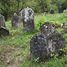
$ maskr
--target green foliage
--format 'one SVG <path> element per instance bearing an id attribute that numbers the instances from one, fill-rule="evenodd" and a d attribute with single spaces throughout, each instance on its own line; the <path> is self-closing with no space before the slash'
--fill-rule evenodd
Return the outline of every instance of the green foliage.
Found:
<path id="1" fill-rule="evenodd" d="M 22 9 L 28 7 L 32 8 L 35 12 L 36 13 L 42 13 L 46 12 L 44 11 L 49 12 L 51 8 L 56 12 L 58 12 L 58 6 L 59 0 L 7 0 L 9 1 L 5 0 L 0 0 L 0 13 L 4 15 L 7 20 L 7 15 L 10 16 L 12 16 L 14 12 L 18 12 L 17 13 Z M 65 0 L 64 0 L 59 1 L 63 4 L 63 8 L 66 8 L 67 4 L 67 1 Z"/>

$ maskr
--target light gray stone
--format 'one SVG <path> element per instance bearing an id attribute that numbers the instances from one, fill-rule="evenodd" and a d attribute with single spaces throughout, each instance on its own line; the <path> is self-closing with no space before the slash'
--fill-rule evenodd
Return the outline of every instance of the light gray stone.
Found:
<path id="1" fill-rule="evenodd" d="M 30 8 L 26 7 L 28 8 L 23 8 L 25 9 L 21 10 L 20 15 L 23 22 L 23 27 L 24 31 L 25 31 L 29 32 L 34 30 L 34 11 Z"/>

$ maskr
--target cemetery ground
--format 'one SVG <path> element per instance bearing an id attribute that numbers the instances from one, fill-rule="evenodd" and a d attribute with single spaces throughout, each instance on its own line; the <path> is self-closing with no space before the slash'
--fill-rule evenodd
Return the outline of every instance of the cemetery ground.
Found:
<path id="1" fill-rule="evenodd" d="M 42 24 L 46 21 L 51 21 L 52 23 L 60 25 L 62 23 L 66 21 L 67 23 L 67 17 L 66 13 L 61 13 L 63 14 L 54 14 L 40 15 L 36 15 L 35 18 L 35 31 L 27 33 L 28 32 L 23 32 L 22 27 L 18 28 L 12 28 L 11 23 L 11 22 L 9 19 L 6 23 L 7 30 L 8 28 L 10 32 L 10 35 L 6 37 L 3 37 L 3 35 L 0 39 L 0 67 L 67 67 L 67 55 L 66 54 L 62 56 L 58 57 L 56 57 L 56 56 L 50 59 L 51 60 L 47 60 L 44 62 L 38 62 L 38 59 L 30 60 L 30 41 L 33 36 L 34 35 L 38 33 L 39 31 L 40 24 Z M 63 50 L 63 51 L 67 51 L 67 33 L 64 33 L 64 36 L 66 44 L 64 49 Z M 60 27 L 59 29 L 58 27 L 57 30 L 60 34 L 61 30 Z"/>

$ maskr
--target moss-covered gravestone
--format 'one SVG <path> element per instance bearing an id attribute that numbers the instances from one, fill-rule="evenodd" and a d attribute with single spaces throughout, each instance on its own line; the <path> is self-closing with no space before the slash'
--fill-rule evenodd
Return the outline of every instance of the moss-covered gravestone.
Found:
<path id="1" fill-rule="evenodd" d="M 23 27 L 24 31 L 30 32 L 34 30 L 34 11 L 30 8 L 26 7 L 28 8 L 24 8 L 23 11 L 22 9 L 20 13 L 22 21 L 23 21 Z"/>
<path id="2" fill-rule="evenodd" d="M 48 59 L 54 55 L 58 54 L 59 55 L 63 53 L 61 53 L 61 49 L 65 48 L 64 47 L 64 39 L 62 35 L 57 33 L 53 33 L 52 35 L 46 36 L 42 34 L 33 36 L 30 42 L 30 48 L 31 58 L 35 58 L 40 60 L 43 61 L 46 59 Z"/>
<path id="3" fill-rule="evenodd" d="M 63 49 L 65 45 L 65 41 L 63 35 L 58 33 L 57 31 L 56 33 L 55 26 L 54 28 L 53 24 L 46 22 L 48 23 L 43 24 L 40 28 L 40 30 L 41 34 L 36 34 L 38 35 L 33 36 L 30 42 L 30 50 L 31 56 L 32 58 L 36 58 L 40 60 L 48 59 L 54 55 L 58 54 L 58 55 L 62 54 L 61 51 L 61 49 Z"/>

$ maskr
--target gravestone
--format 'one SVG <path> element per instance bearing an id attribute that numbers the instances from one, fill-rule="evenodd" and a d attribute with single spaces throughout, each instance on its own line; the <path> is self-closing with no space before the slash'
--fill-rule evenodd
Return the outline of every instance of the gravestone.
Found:
<path id="1" fill-rule="evenodd" d="M 6 29 L 5 25 L 5 21 L 4 16 L 0 14 L 0 36 L 5 36 L 9 35 L 9 31 Z"/>
<path id="2" fill-rule="evenodd" d="M 48 49 L 47 40 L 46 36 L 45 36 L 41 34 L 39 35 L 37 35 L 33 36 L 30 42 L 30 48 L 31 58 L 40 58 L 38 59 L 42 60 L 46 58 L 49 58 L 50 56 L 49 50 Z"/>
<path id="3" fill-rule="evenodd" d="M 53 33 L 52 35 L 48 36 L 46 36 L 42 34 L 37 35 L 33 36 L 30 42 L 30 48 L 31 58 L 37 58 L 41 61 L 45 61 L 43 60 L 48 59 L 52 57 L 52 54 L 56 54 L 54 55 L 59 54 L 60 56 L 61 52 L 60 49 L 64 48 L 64 39 L 62 35 L 58 33 Z"/>
<path id="4" fill-rule="evenodd" d="M 54 14 L 54 10 L 52 9 L 50 9 L 50 14 Z"/>
<path id="5" fill-rule="evenodd" d="M 12 22 L 11 20 L 12 24 L 12 27 L 18 27 L 19 21 L 19 17 L 15 12 L 12 18 Z"/>
<path id="6" fill-rule="evenodd" d="M 9 35 L 9 31 L 4 27 L 1 27 L 0 30 L 0 36 L 8 36 Z"/>
<path id="7" fill-rule="evenodd" d="M 24 8 L 23 11 L 22 9 L 20 13 L 22 21 L 23 21 L 23 27 L 24 31 L 25 31 L 29 32 L 34 30 L 34 11 L 30 8 L 26 7 L 28 8 Z"/>
<path id="8" fill-rule="evenodd" d="M 44 24 L 40 26 L 40 29 L 41 33 L 47 36 L 53 33 L 54 31 L 55 33 L 55 28 L 54 24 L 48 23 L 50 22 L 45 22 Z"/>
<path id="9" fill-rule="evenodd" d="M 0 14 L 0 27 L 5 27 L 5 21 L 4 16 Z"/>
<path id="10" fill-rule="evenodd" d="M 62 5 L 62 4 L 59 0 L 58 5 L 58 12 L 61 13 L 63 12 Z"/>

